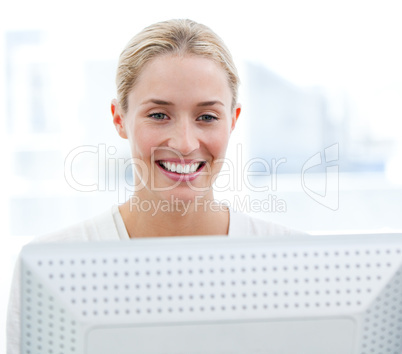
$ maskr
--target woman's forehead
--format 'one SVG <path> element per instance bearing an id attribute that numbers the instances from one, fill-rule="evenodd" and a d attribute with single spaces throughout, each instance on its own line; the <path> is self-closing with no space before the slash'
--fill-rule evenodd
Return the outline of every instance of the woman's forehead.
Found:
<path id="1" fill-rule="evenodd" d="M 136 83 L 132 89 L 129 96 L 129 100 L 136 104 L 141 104 L 146 100 L 161 100 L 175 104 L 179 103 L 183 100 L 194 100 L 198 102 L 218 101 L 223 102 L 225 106 L 227 100 L 231 101 L 231 92 L 226 73 L 220 66 L 212 60 L 199 56 L 186 56 L 182 57 L 170 55 L 168 56 L 161 56 L 154 59 L 144 67 Z"/>

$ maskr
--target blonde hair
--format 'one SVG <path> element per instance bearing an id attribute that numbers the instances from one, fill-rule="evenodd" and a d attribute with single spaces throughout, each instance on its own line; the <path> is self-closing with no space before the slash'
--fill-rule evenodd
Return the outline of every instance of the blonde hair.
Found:
<path id="1" fill-rule="evenodd" d="M 187 54 L 194 55 L 198 55 L 212 60 L 221 66 L 227 74 L 229 86 L 232 92 L 232 110 L 237 102 L 239 79 L 233 59 L 228 49 L 220 37 L 215 34 L 210 28 L 206 26 L 187 19 L 174 19 L 166 21 L 159 22 L 147 27 L 131 39 L 121 54 L 119 60 L 116 79 L 118 101 L 124 112 L 127 112 L 128 106 L 128 94 L 134 86 L 145 65 L 157 56 L 170 54 L 183 56 Z"/>

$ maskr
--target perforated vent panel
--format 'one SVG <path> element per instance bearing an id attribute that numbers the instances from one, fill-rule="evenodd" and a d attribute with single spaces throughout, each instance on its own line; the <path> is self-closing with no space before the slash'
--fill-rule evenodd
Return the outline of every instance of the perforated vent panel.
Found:
<path id="1" fill-rule="evenodd" d="M 386 286 L 386 287 L 371 305 L 364 315 L 363 326 L 363 338 L 360 352 L 363 354 L 376 353 L 390 353 L 401 354 L 402 342 L 402 271 L 398 270 L 394 277 Z"/>
<path id="2" fill-rule="evenodd" d="M 26 249 L 23 259 L 23 353 L 80 353 L 83 346 L 85 329 L 92 325 L 127 325 L 239 321 L 264 321 L 282 319 L 353 317 L 360 329 L 356 353 L 400 353 L 402 310 L 401 247 L 377 244 L 357 245 L 322 244 L 298 245 L 263 242 L 213 242 L 208 243 L 199 241 L 183 246 L 177 243 L 159 248 L 151 242 L 108 244 L 77 245 L 32 247 Z"/>
<path id="3" fill-rule="evenodd" d="M 29 270 L 25 270 L 23 275 L 24 279 L 22 324 L 23 338 L 23 353 L 29 354 L 38 353 L 80 353 L 78 348 L 82 347 L 82 343 L 76 343 L 79 337 L 77 329 L 77 324 L 68 309 L 70 308 L 64 304 L 60 303 L 60 298 L 53 296 L 53 294 L 43 287 L 43 282 L 39 281 Z"/>

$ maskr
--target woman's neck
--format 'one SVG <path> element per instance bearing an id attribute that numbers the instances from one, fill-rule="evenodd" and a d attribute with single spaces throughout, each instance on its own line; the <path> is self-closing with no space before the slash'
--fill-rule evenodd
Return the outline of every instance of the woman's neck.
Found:
<path id="1" fill-rule="evenodd" d="M 229 211 L 227 207 L 210 200 L 182 202 L 172 204 L 165 200 L 148 200 L 140 202 L 137 200 L 133 203 L 135 196 L 119 207 L 120 212 L 130 238 L 145 237 L 182 236 L 209 235 L 227 235 L 229 227 Z"/>

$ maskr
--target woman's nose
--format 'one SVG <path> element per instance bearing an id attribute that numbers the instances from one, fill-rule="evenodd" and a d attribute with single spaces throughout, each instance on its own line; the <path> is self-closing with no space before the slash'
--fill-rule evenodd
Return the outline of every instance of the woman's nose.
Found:
<path id="1" fill-rule="evenodd" d="M 191 122 L 184 120 L 176 124 L 175 128 L 171 137 L 169 140 L 169 147 L 179 152 L 183 155 L 188 155 L 192 152 L 198 149 L 200 145 L 196 130 L 197 127 L 192 126 Z"/>

